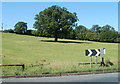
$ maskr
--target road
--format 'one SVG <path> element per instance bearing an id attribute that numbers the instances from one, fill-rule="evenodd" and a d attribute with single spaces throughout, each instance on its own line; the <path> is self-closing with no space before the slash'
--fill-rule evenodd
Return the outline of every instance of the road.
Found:
<path id="1" fill-rule="evenodd" d="M 41 77 L 27 78 L 5 78 L 1 80 L 4 82 L 22 82 L 20 81 L 25 82 L 118 82 L 118 73 L 106 73 L 102 74 L 95 74 L 81 75 L 76 75 L 66 76 L 52 77 Z"/>

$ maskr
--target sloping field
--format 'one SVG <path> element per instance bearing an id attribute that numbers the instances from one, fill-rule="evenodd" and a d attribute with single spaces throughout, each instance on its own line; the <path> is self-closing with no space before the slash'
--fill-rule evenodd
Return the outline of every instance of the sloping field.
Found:
<path id="1" fill-rule="evenodd" d="M 79 62 L 88 62 L 90 61 L 88 56 L 85 56 L 85 50 L 87 49 L 91 49 L 106 48 L 105 60 L 108 59 L 113 62 L 117 62 L 118 60 L 118 44 L 116 43 L 109 43 L 95 42 L 89 41 L 73 40 L 63 39 L 59 39 L 58 38 L 59 42 L 53 42 L 54 38 L 48 38 L 31 36 L 14 34 L 8 33 L 3 33 L 2 38 L 2 51 L 3 55 L 2 60 L 3 64 L 24 64 L 27 66 L 31 65 L 46 64 L 47 68 L 50 67 L 53 72 L 54 68 L 55 68 L 56 71 L 61 69 L 61 71 L 69 69 L 68 71 L 72 70 L 71 69 L 67 67 L 72 67 L 70 66 L 75 65 L 77 66 Z M 95 57 L 93 57 L 93 62 L 95 62 Z M 100 57 L 98 57 L 98 61 L 100 61 Z M 51 71 L 47 69 L 48 70 L 47 72 Z"/>

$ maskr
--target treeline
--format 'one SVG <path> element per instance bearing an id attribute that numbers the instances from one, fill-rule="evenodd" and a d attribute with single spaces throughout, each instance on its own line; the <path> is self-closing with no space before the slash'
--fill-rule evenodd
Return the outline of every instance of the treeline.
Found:
<path id="1" fill-rule="evenodd" d="M 75 28 L 71 28 L 67 31 L 70 33 L 62 32 L 64 33 L 60 33 L 65 35 L 59 35 L 58 37 L 62 39 L 67 39 L 82 40 L 96 41 L 101 42 L 115 42 L 120 43 L 120 33 L 117 32 L 113 27 L 109 25 L 104 25 L 106 26 L 101 27 L 98 25 L 93 25 L 92 28 L 86 28 L 86 27 L 82 25 L 78 25 L 80 26 L 76 26 Z M 6 30 L 3 32 L 15 33 L 19 34 L 30 35 L 44 37 L 53 37 L 49 35 L 48 36 L 47 32 L 46 32 L 43 30 L 39 31 L 35 30 L 27 30 L 23 32 L 18 30 L 16 31 L 17 30 L 8 29 L 10 30 Z"/>
<path id="2" fill-rule="evenodd" d="M 82 25 L 78 25 L 78 27 L 76 22 L 79 20 L 77 16 L 77 13 L 73 12 L 72 14 L 71 12 L 66 9 L 68 8 L 57 6 L 58 5 L 54 5 L 52 6 L 47 8 L 35 15 L 35 21 L 33 25 L 33 28 L 36 30 L 27 30 L 27 23 L 23 22 L 19 22 L 15 24 L 14 29 L 15 30 L 5 30 L 12 33 L 14 32 L 18 34 L 24 34 L 37 36 L 48 37 L 53 37 L 55 42 L 57 42 L 59 38 L 63 39 L 67 39 L 82 40 L 86 40 L 102 42 L 120 42 L 120 33 L 117 32 L 112 26 L 108 25 L 106 25 L 102 27 L 98 25 L 93 25 L 92 28 L 86 28 L 86 27 Z"/>
<path id="3" fill-rule="evenodd" d="M 96 41 L 101 42 L 120 42 L 120 35 L 117 31 L 116 32 L 114 28 L 109 25 L 104 25 L 106 26 L 101 27 L 98 25 L 93 25 L 92 28 L 89 29 L 84 26 L 80 25 L 74 28 L 69 29 L 68 32 L 70 33 L 62 32 L 64 33 L 61 33 L 65 35 L 60 35 L 57 37 L 63 39 L 67 39 L 82 40 Z M 52 37 L 48 35 L 47 32 L 41 31 L 32 30 L 31 33 L 31 35 L 46 37 Z"/>

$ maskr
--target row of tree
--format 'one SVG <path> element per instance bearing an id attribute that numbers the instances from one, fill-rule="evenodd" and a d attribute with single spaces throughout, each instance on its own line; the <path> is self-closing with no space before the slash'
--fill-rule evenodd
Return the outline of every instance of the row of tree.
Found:
<path id="1" fill-rule="evenodd" d="M 101 27 L 98 25 L 93 25 L 92 28 L 86 28 L 86 27 L 82 25 L 78 25 L 80 26 L 75 26 L 77 27 L 73 28 L 70 29 L 66 32 L 61 33 L 65 35 L 61 35 L 59 34 L 58 38 L 64 39 L 68 39 L 81 40 L 88 40 L 92 41 L 107 42 L 120 42 L 120 35 L 117 31 L 116 32 L 114 28 L 109 25 L 104 25 L 106 26 Z M 7 32 L 21 34 L 31 35 L 35 36 L 48 37 L 52 37 L 51 35 L 47 34 L 47 31 L 46 33 L 43 29 L 43 31 L 33 30 L 27 30 L 27 24 L 25 27 L 15 28 L 14 30 L 10 29 L 8 30 L 4 30 Z M 21 23 L 22 22 L 18 22 L 17 24 Z M 23 21 L 22 23 L 24 23 Z"/>
<path id="2" fill-rule="evenodd" d="M 78 21 L 77 15 L 76 13 L 72 13 L 68 11 L 65 7 L 60 7 L 56 5 L 52 5 L 54 6 L 49 7 L 46 9 L 40 12 L 38 13 L 40 14 L 36 14 L 35 19 L 35 24 L 34 22 L 33 27 L 37 30 L 27 30 L 27 23 L 23 22 L 20 22 L 16 23 L 14 27 L 15 27 L 14 32 L 21 34 L 26 34 L 38 36 L 51 37 L 55 38 L 55 41 L 58 41 L 58 38 L 70 39 L 87 40 L 97 41 L 112 42 L 120 42 L 120 35 L 116 30 L 115 32 L 114 28 L 109 25 L 104 25 L 106 26 L 101 27 L 98 25 L 93 25 L 91 29 L 84 27 L 86 26 L 81 25 L 77 26 L 76 22 Z"/>
<path id="3" fill-rule="evenodd" d="M 114 28 L 109 25 L 104 25 L 106 26 L 101 27 L 98 25 L 93 25 L 92 28 L 89 29 L 84 26 L 80 25 L 78 26 L 77 26 L 74 28 L 69 29 L 68 31 L 63 33 L 65 35 L 59 35 L 58 38 L 67 39 L 82 40 L 98 41 L 101 42 L 120 42 L 120 35 L 116 30 L 115 32 Z M 39 36 L 48 37 L 52 37 L 46 33 L 42 31 L 39 31 L 35 30 L 31 32 L 32 35 Z"/>

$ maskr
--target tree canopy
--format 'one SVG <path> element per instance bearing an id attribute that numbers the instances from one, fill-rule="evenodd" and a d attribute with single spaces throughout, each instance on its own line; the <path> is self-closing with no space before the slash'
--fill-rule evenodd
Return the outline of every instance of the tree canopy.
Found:
<path id="1" fill-rule="evenodd" d="M 106 42 L 120 42 L 120 32 L 116 31 L 112 26 L 108 25 L 102 26 L 102 27 L 98 25 L 94 25 L 90 28 L 86 28 L 86 27 L 82 25 L 78 25 L 78 27 L 76 22 L 78 21 L 77 14 L 74 12 L 72 13 L 67 10 L 67 8 L 58 6 L 57 5 L 53 5 L 53 6 L 47 8 L 35 15 L 35 24 L 34 22 L 33 27 L 37 30 L 27 30 L 27 23 L 23 22 L 20 22 L 16 23 L 14 27 L 15 27 L 14 31 L 10 29 L 11 30 L 5 30 L 5 32 L 9 32 L 13 33 L 14 32 L 22 34 L 32 35 L 37 36 L 50 37 L 54 37 L 56 42 L 57 40 L 58 42 L 58 38 L 66 39 L 70 39 L 87 40 L 93 41 Z"/>
<path id="2" fill-rule="evenodd" d="M 14 31 L 17 33 L 21 34 L 25 34 L 27 31 L 27 23 L 23 22 L 17 22 L 14 27 L 15 27 Z"/>
<path id="3" fill-rule="evenodd" d="M 58 5 L 54 5 L 40 12 L 35 16 L 35 20 L 36 20 L 34 24 L 34 28 L 38 30 L 38 32 L 42 33 L 40 34 L 44 33 L 46 36 L 50 36 L 55 38 L 55 41 L 57 41 L 57 40 L 60 36 L 64 36 L 68 34 L 70 31 L 72 27 L 76 25 L 75 23 L 78 19 L 76 15 L 76 13 L 72 13 L 67 10 L 66 8 L 57 6 Z"/>
<path id="4" fill-rule="evenodd" d="M 88 34 L 88 29 L 84 26 L 82 25 L 78 25 L 80 26 L 76 26 L 75 30 L 76 36 L 76 38 L 82 40 L 86 40 L 87 37 L 86 36 L 87 32 Z"/>

